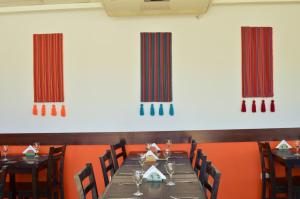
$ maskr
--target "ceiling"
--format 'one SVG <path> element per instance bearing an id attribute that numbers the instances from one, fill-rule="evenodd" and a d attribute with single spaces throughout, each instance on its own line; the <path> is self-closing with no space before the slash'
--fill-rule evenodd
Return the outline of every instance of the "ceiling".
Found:
<path id="1" fill-rule="evenodd" d="M 41 5 L 45 5 L 62 4 L 66 4 L 83 3 L 91 3 L 100 2 L 100 0 L 0 0 L 0 7 L 7 7 L 22 6 L 26 6 Z"/>
<path id="2" fill-rule="evenodd" d="M 51 10 L 57 10 L 78 9 L 99 8 L 103 8 L 102 3 L 101 5 L 101 0 L 0 0 L 0 13 L 24 12 L 40 11 Z M 212 5 L 235 4 L 249 4 L 256 3 L 254 4 L 261 3 L 300 3 L 300 0 L 212 0 Z"/>

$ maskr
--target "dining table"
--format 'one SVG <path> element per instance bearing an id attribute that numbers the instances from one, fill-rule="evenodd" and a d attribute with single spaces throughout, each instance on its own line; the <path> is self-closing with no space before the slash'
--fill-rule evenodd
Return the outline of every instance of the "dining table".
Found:
<path id="1" fill-rule="evenodd" d="M 288 182 L 288 199 L 292 199 L 293 197 L 293 177 L 292 170 L 295 168 L 300 167 L 300 154 L 297 155 L 293 149 L 286 149 L 282 150 L 278 149 L 274 149 L 273 151 L 272 149 L 272 154 L 275 160 L 285 166 L 286 174 Z"/>
<path id="2" fill-rule="evenodd" d="M 12 195 L 12 198 L 15 199 L 16 197 L 16 191 L 15 187 L 16 179 L 16 174 L 28 174 L 32 176 L 32 191 L 33 199 L 38 199 L 39 197 L 39 189 L 38 184 L 39 174 L 41 170 L 47 169 L 48 165 L 48 155 L 40 155 L 36 157 L 27 157 L 23 155 L 8 155 L 7 160 L 1 159 L 0 162 L 0 167 L 5 166 L 7 166 L 7 172 L 9 175 L 9 180 L 10 178 L 9 185 L 10 183 L 9 189 L 10 187 L 9 191 Z"/>
<path id="3" fill-rule="evenodd" d="M 112 178 L 110 182 L 106 188 L 102 196 L 103 199 L 207 199 L 204 188 L 200 182 L 192 167 L 189 159 L 186 153 L 182 152 L 172 152 L 171 156 L 168 161 L 172 161 L 175 162 L 175 172 L 173 175 L 174 186 L 169 186 L 165 184 L 170 178 L 165 169 L 164 166 L 167 160 L 163 156 L 159 156 L 158 155 L 159 159 L 151 163 L 147 163 L 142 167 L 145 172 L 152 166 L 154 166 L 161 171 L 168 179 L 158 182 L 148 181 L 143 178 L 143 182 L 140 186 L 140 190 L 144 195 L 137 197 L 132 194 L 137 191 L 137 187 L 133 180 L 133 175 L 134 171 L 143 169 L 139 162 L 139 156 L 136 154 L 130 154 L 124 161 L 122 165 L 116 172 Z"/>

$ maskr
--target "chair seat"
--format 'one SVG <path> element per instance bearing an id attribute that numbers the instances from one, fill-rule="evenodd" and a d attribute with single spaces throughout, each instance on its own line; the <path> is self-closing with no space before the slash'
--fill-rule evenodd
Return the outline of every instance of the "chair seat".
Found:
<path id="1" fill-rule="evenodd" d="M 279 177 L 277 178 L 276 179 L 276 183 L 278 187 L 280 193 L 286 193 L 288 188 L 288 181 L 286 177 Z M 300 191 L 300 176 L 297 176 L 293 177 L 293 185 L 294 191 Z"/>

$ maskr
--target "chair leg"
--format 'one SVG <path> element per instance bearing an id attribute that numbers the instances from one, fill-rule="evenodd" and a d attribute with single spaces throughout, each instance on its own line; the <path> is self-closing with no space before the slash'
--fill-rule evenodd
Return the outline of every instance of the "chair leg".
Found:
<path id="1" fill-rule="evenodd" d="M 261 199 L 266 199 L 266 183 L 264 180 L 262 183 L 262 192 Z"/>

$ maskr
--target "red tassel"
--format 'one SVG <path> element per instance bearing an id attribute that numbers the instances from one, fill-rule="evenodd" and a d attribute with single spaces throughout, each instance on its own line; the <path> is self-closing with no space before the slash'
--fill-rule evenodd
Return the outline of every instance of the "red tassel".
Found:
<path id="1" fill-rule="evenodd" d="M 253 100 L 252 105 L 252 112 L 255 113 L 256 111 L 256 105 L 255 100 Z"/>
<path id="2" fill-rule="evenodd" d="M 262 100 L 261 107 L 261 112 L 266 112 L 265 100 Z"/>
<path id="3" fill-rule="evenodd" d="M 41 113 L 41 115 L 44 116 L 46 115 L 46 108 L 44 103 L 42 106 Z"/>
<path id="4" fill-rule="evenodd" d="M 38 115 L 38 111 L 37 106 L 36 104 L 33 105 L 32 114 L 36 116 Z"/>
<path id="5" fill-rule="evenodd" d="M 51 110 L 51 114 L 52 116 L 56 116 L 57 114 L 56 108 L 54 104 L 53 103 Z"/>
<path id="6" fill-rule="evenodd" d="M 271 112 L 275 112 L 275 104 L 274 100 L 271 100 L 270 110 Z"/>
<path id="7" fill-rule="evenodd" d="M 62 105 L 61 110 L 61 116 L 63 117 L 67 116 L 66 115 L 65 105 Z"/>
<path id="8" fill-rule="evenodd" d="M 246 104 L 244 99 L 242 102 L 241 112 L 246 112 Z"/>

